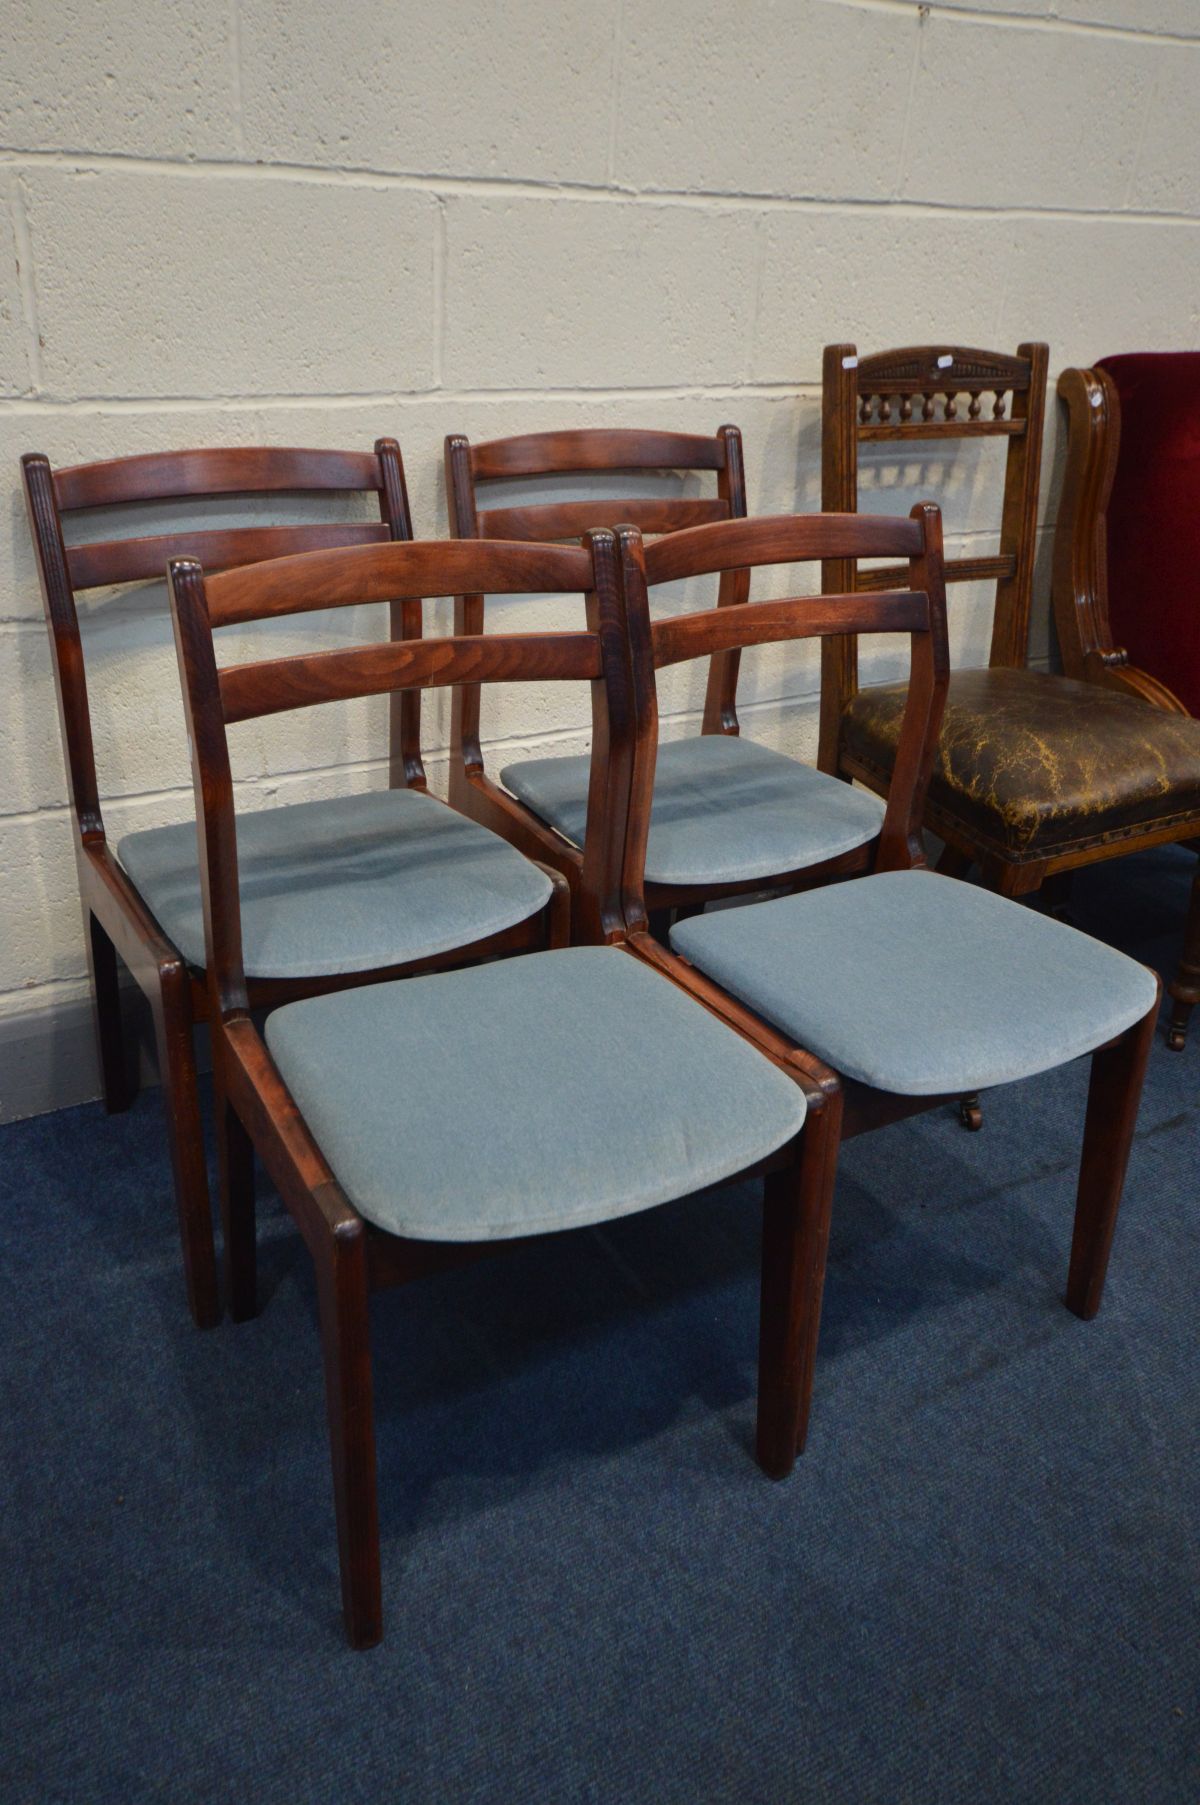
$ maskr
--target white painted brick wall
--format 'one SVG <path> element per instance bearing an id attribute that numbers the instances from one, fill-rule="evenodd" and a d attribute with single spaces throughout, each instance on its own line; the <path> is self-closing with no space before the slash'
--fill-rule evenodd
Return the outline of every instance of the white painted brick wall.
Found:
<path id="1" fill-rule="evenodd" d="M 388 431 L 402 440 L 418 532 L 445 530 L 441 438 L 613 423 L 709 431 L 729 419 L 744 429 L 751 506 L 765 513 L 818 505 L 820 347 L 847 337 L 866 349 L 937 337 L 1013 349 L 1021 338 L 1048 338 L 1053 369 L 1116 349 L 1200 345 L 1200 7 L 1192 0 L 752 0 L 440 0 L 347 0 L 338 8 L 297 0 L 44 0 L 10 9 L 0 67 L 0 464 L 9 474 L 0 556 L 0 1023 L 76 1000 L 84 968 L 50 666 L 17 482 L 17 456 L 36 447 L 62 463 L 174 445 L 264 442 L 362 446 Z M 90 599 L 83 622 L 110 832 L 188 816 L 192 798 L 162 585 Z M 385 781 L 385 707 L 376 702 L 247 725 L 234 735 L 239 797 L 246 808 Z M 931 492 L 943 501 L 953 548 L 994 548 L 1001 454 L 993 446 L 865 464 L 864 487 L 889 511 Z M 811 649 L 771 648 L 745 660 L 741 709 L 747 732 L 807 755 L 814 747 L 817 664 Z M 587 744 L 587 698 L 550 686 L 488 694 L 484 721 L 497 758 Z M 1031 656 L 1049 660 L 1048 559 L 1061 447 L 1051 407 Z M 952 635 L 960 659 L 986 657 L 990 597 L 973 585 L 952 592 Z M 679 667 L 664 685 L 664 732 L 690 731 L 702 702 L 700 674 Z M 263 629 L 277 648 L 343 637 L 364 624 L 337 619 Z M 448 708 L 434 697 L 425 711 L 430 771 L 442 781 Z M 868 677 L 896 674 L 899 649 L 880 644 L 863 663 Z M 511 618 L 547 620 L 567 604 L 526 603 Z"/>

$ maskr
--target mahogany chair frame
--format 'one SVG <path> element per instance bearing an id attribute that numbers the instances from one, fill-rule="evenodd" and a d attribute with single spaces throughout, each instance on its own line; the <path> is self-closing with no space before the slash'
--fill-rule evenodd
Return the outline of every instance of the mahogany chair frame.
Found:
<path id="1" fill-rule="evenodd" d="M 22 459 L 23 480 L 51 647 L 65 760 L 104 1101 L 109 1113 L 128 1109 L 137 1091 L 122 1028 L 119 965 L 123 963 L 149 1003 L 154 1026 L 189 1306 L 198 1327 L 218 1321 L 220 1309 L 192 1026 L 209 1018 L 204 973 L 192 970 L 158 924 L 109 846 L 102 814 L 76 597 L 89 589 L 161 579 L 169 559 L 189 554 L 204 558 L 212 569 L 241 567 L 283 554 L 412 537 L 403 463 L 396 440 L 382 437 L 371 452 L 282 448 L 203 449 L 140 455 L 53 470 L 46 456 L 33 452 Z M 170 500 L 361 492 L 378 496 L 379 521 L 178 529 L 151 536 L 65 545 L 63 518 L 81 511 Z M 394 706 L 393 720 L 407 783 L 423 789 L 418 696 Z M 550 915 L 500 935 L 495 951 L 566 936 L 568 899 L 560 882 Z M 343 978 L 251 982 L 250 995 L 255 1006 L 365 981 L 362 973 Z M 420 631 L 420 604 L 395 602 L 390 609 L 391 630 L 397 639 Z M 461 949 L 463 959 L 491 949 L 490 945 Z"/>
<path id="2" fill-rule="evenodd" d="M 1056 630 L 1065 675 L 1123 690 L 1169 712 L 1188 714 L 1186 706 L 1163 682 L 1129 662 L 1128 653 L 1116 644 L 1110 622 L 1107 563 L 1107 512 L 1119 457 L 1121 416 L 1119 395 L 1112 377 L 1102 368 L 1067 367 L 1058 377 L 1057 392 L 1067 415 L 1067 446 L 1062 493 L 1056 522 L 1052 597 Z"/>
<path id="3" fill-rule="evenodd" d="M 450 542 L 370 547 L 287 559 L 207 579 L 195 561 L 177 559 L 169 568 L 177 647 L 192 741 L 201 856 L 229 1297 L 235 1320 L 252 1315 L 256 1307 L 253 1156 L 257 1152 L 283 1196 L 314 1261 L 323 1347 L 345 1623 L 353 1646 L 368 1647 L 383 1633 L 368 1311 L 369 1293 L 521 1243 L 439 1244 L 392 1235 L 363 1219 L 347 1198 L 296 1107 L 254 1022 L 242 963 L 234 813 L 226 725 L 261 714 L 367 694 L 496 681 L 590 681 L 593 713 L 592 771 L 582 880 L 594 939 L 620 947 L 626 940 L 620 892 L 634 751 L 632 698 L 612 532 L 591 532 L 585 549 L 527 544 Z M 790 1446 L 801 1378 L 788 1277 L 809 1256 L 813 1224 L 821 1219 L 828 1125 L 840 1109 L 837 1082 L 820 1063 L 791 1050 L 770 1054 L 805 1090 L 811 1112 L 800 1135 L 753 1170 L 766 1175 L 758 1456 L 769 1471 L 783 1464 Z M 581 594 L 586 627 L 566 632 L 471 634 L 354 648 L 217 670 L 213 630 L 235 621 L 386 598 L 449 595 L 465 591 L 507 595 L 534 592 Z"/>
<path id="4" fill-rule="evenodd" d="M 463 435 L 449 435 L 445 442 L 446 489 L 452 535 L 464 539 L 552 542 L 578 538 L 588 531 L 625 521 L 656 537 L 705 523 L 745 517 L 747 509 L 741 434 L 736 426 L 724 425 L 712 436 L 638 429 L 584 429 L 528 434 L 473 444 Z M 456 690 L 453 697 L 449 794 L 456 808 L 509 839 L 518 849 L 560 870 L 577 894 L 582 876 L 581 852 L 487 774 L 480 742 L 480 688 L 468 685 Z M 715 497 L 650 496 L 623 500 L 587 499 L 480 508 L 478 495 L 480 484 L 566 475 L 672 471 L 716 473 Z M 701 732 L 737 735 L 736 694 L 739 656 L 734 651 L 711 659 Z M 663 909 L 762 885 L 756 883 L 719 890 L 651 886 L 654 908 Z M 456 597 L 455 627 L 460 634 L 483 631 L 485 598 L 481 593 Z M 736 605 L 746 599 L 745 573 L 722 572 L 716 606 Z"/>
<path id="5" fill-rule="evenodd" d="M 668 973 L 776 1060 L 803 1059 L 803 1049 L 650 935 L 643 876 L 657 737 L 656 667 L 672 658 L 701 656 L 719 649 L 846 632 L 909 632 L 911 673 L 892 786 L 873 867 L 877 872 L 926 866 L 921 827 L 949 677 L 940 511 L 933 503 L 921 503 L 906 518 L 835 515 L 765 519 L 701 528 L 645 547 L 635 529 L 617 529 L 621 579 L 630 647 L 638 739 L 622 883 L 623 908 L 631 947 L 657 969 Z M 1089 1320 L 1099 1308 L 1157 1011 L 1157 1003 L 1140 1022 L 1093 1053 L 1066 1298 L 1073 1313 Z M 820 1216 L 811 1223 L 805 1264 L 773 1280 L 788 1291 L 787 1313 L 803 1373 L 793 1434 L 776 1476 L 783 1478 L 804 1446 L 809 1418 L 838 1147 L 842 1140 L 955 1100 L 881 1091 L 840 1075 L 841 1099 L 822 1124 L 825 1176 L 812 1201 Z M 740 568 L 813 560 L 849 571 L 857 557 L 903 557 L 888 575 L 905 588 L 753 602 L 721 616 L 712 611 L 656 624 L 650 619 L 647 592 L 655 582 L 710 574 L 734 563 Z"/>
<path id="6" fill-rule="evenodd" d="M 1107 558 L 1107 513 L 1119 456 L 1121 416 L 1119 394 L 1113 378 L 1102 368 L 1069 367 L 1061 372 L 1056 389 L 1067 417 L 1067 453 L 1054 542 L 1052 599 L 1057 636 L 1066 675 L 1129 693 L 1167 712 L 1188 715 L 1187 707 L 1161 679 L 1131 663 L 1127 651 L 1117 645 L 1110 621 Z M 1168 988 L 1173 1003 L 1167 1043 L 1176 1052 L 1184 1047 L 1192 1010 L 1200 1000 L 1200 862 L 1193 877 L 1181 962 Z M 1195 836 L 1196 821 L 1179 841 L 1200 855 L 1200 837 Z"/>
<path id="7" fill-rule="evenodd" d="M 860 443 L 914 443 L 997 437 L 1008 439 L 999 548 L 997 555 L 944 560 L 945 583 L 995 579 L 996 591 L 989 665 L 1023 669 L 1027 661 L 1048 356 L 1044 342 L 1020 344 L 1016 356 L 957 346 L 910 346 L 860 358 L 854 344 L 828 345 L 823 354 L 822 403 L 822 509 L 827 512 L 855 513 L 858 507 L 858 450 Z M 851 635 L 834 635 L 823 642 L 819 764 L 830 775 L 848 774 L 840 743 L 842 717 L 858 689 L 857 643 Z M 894 569 L 859 570 L 854 559 L 831 559 L 823 565 L 822 580 L 826 593 L 873 591 L 890 587 L 899 573 Z M 936 831 L 970 863 L 980 854 L 958 827 L 946 833 L 931 819 Z M 877 788 L 877 781 L 854 769 L 848 773 Z M 968 396 L 965 412 L 959 413 L 959 396 Z M 994 397 L 985 416 L 984 394 Z"/>

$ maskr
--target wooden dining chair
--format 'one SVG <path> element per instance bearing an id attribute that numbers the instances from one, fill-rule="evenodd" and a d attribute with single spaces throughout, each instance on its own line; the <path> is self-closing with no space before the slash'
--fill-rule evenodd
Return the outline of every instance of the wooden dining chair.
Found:
<path id="1" fill-rule="evenodd" d="M 702 731 L 662 745 L 646 872 L 647 903 L 655 916 L 697 910 L 710 900 L 776 886 L 820 882 L 843 871 L 867 868 L 884 809 L 874 794 L 840 785 L 801 762 L 740 735 L 736 706 L 739 652 L 716 652 L 709 663 Z M 618 520 L 658 537 L 701 524 L 746 516 L 740 433 L 726 425 L 712 439 L 679 434 L 593 430 L 524 436 L 472 446 L 461 436 L 446 441 L 446 477 L 453 530 L 461 537 L 557 539 Z M 479 736 L 478 690 L 457 695 L 451 793 L 458 806 L 578 881 L 591 765 L 587 754 L 514 760 L 500 770 L 498 784 L 485 772 Z M 604 473 L 651 470 L 716 470 L 716 498 L 644 497 L 626 501 L 589 499 L 479 508 L 479 485 L 581 472 Z M 739 605 L 746 598 L 746 573 L 730 569 L 720 575 L 715 606 Z M 460 629 L 483 620 L 483 597 L 469 596 L 459 601 Z"/>
<path id="2" fill-rule="evenodd" d="M 586 548 L 451 542 L 367 547 L 296 557 L 207 578 L 194 560 L 171 563 L 171 596 L 193 748 L 231 1311 L 239 1319 L 255 1310 L 253 1156 L 256 1151 L 281 1192 L 314 1261 L 324 1359 L 346 1630 L 356 1648 L 378 1641 L 382 1624 L 368 1305 L 370 1291 L 473 1258 L 490 1246 L 607 1221 L 751 1171 L 765 1171 L 766 1247 L 760 1344 L 759 1456 L 777 1466 L 796 1411 L 796 1329 L 779 1276 L 804 1257 L 825 1176 L 824 1124 L 837 1108 L 836 1081 L 811 1059 L 770 1062 L 625 949 L 619 889 L 631 777 L 630 686 L 610 533 L 598 532 Z M 227 728 L 265 713 L 402 689 L 518 680 L 591 683 L 594 762 L 583 876 L 597 942 L 286 1004 L 255 1025 L 243 954 L 246 933 Z M 485 592 L 500 596 L 533 591 L 581 597 L 578 630 L 470 635 L 368 645 L 217 670 L 213 631 L 235 622 L 366 601 Z"/>
<path id="3" fill-rule="evenodd" d="M 859 444 L 1000 436 L 1008 446 L 999 554 L 952 562 L 947 575 L 962 580 L 996 576 L 997 592 L 989 666 L 952 672 L 925 808 L 925 822 L 946 844 L 938 869 L 962 876 L 977 862 L 987 883 L 1007 896 L 1032 896 L 1049 879 L 1141 848 L 1200 837 L 1200 723 L 1146 706 L 1134 695 L 1026 666 L 1047 351 L 1044 345 L 1024 344 L 1015 357 L 951 346 L 924 346 L 859 358 L 851 344 L 826 348 L 823 381 L 823 507 L 851 511 L 856 507 Z M 888 793 L 904 706 L 904 683 L 858 687 L 855 639 L 837 635 L 823 650 L 821 768 Z M 832 591 L 866 592 L 891 583 L 895 573 L 842 559 L 826 563 L 823 587 Z M 1200 899 L 1194 905 L 1190 944 L 1200 944 Z M 978 1100 L 964 1099 L 965 1119 L 978 1125 Z"/>
<path id="4" fill-rule="evenodd" d="M 622 894 L 631 947 L 657 970 L 688 981 L 693 993 L 777 1059 L 807 1051 L 839 1075 L 844 1095 L 837 1132 L 845 1139 L 976 1090 L 1026 1077 L 1093 1054 L 1066 1302 L 1077 1315 L 1091 1318 L 1099 1307 L 1161 989 L 1157 974 L 1056 920 L 985 889 L 927 871 L 920 826 L 949 676 L 939 511 L 927 502 L 904 518 L 833 515 L 756 520 L 704 527 L 646 546 L 634 528 L 617 531 L 638 728 Z M 730 647 L 842 633 L 908 633 L 912 662 L 885 819 L 871 873 L 807 892 L 707 913 L 676 924 L 667 950 L 649 934 L 642 873 L 657 732 L 656 667 Z M 813 559 L 851 569 L 859 556 L 899 559 L 888 589 L 767 601 L 652 623 L 647 597 L 654 582 Z M 795 1288 L 788 1314 L 799 1325 L 802 1378 L 792 1439 L 778 1468 L 781 1477 L 804 1444 L 814 1373 L 829 1218 L 812 1225 L 807 1262 L 779 1281 Z M 829 1118 L 827 1183 L 817 1194 L 831 1208 L 838 1137 Z"/>
<path id="5" fill-rule="evenodd" d="M 191 552 L 215 569 L 322 547 L 412 538 L 403 467 L 397 442 L 381 438 L 372 452 L 270 448 L 207 449 L 142 455 L 54 470 L 41 453 L 23 457 L 22 471 L 55 673 L 105 1105 L 110 1112 L 128 1108 L 136 1088 L 122 1033 L 119 963 L 124 965 L 149 1002 L 153 1018 L 189 1304 L 196 1324 L 208 1327 L 220 1316 L 192 1027 L 207 1014 L 200 879 L 193 822 L 139 831 L 109 842 L 101 808 L 77 600 L 87 590 L 162 579 L 168 558 Z M 242 848 L 247 970 L 256 1003 L 361 982 L 365 971 L 409 969 L 497 948 L 543 944 L 549 931 L 566 935 L 568 906 L 561 879 L 534 870 L 508 847 L 427 795 L 420 756 L 418 696 L 393 710 L 402 787 L 258 811 L 246 817 Z M 145 503 L 279 497 L 288 492 L 365 494 L 377 500 L 379 520 L 182 528 L 146 536 L 67 544 L 63 525 L 89 510 L 121 511 Z M 454 898 L 483 867 L 494 879 L 486 908 L 462 909 Z M 390 614 L 397 639 L 419 628 L 419 606 L 397 601 Z M 554 929 L 546 910 L 556 895 Z"/>
<path id="6" fill-rule="evenodd" d="M 1067 415 L 1067 454 L 1054 543 L 1053 607 L 1065 674 L 1117 694 L 1132 696 L 1170 714 L 1200 719 L 1200 359 L 1199 351 L 1124 354 L 1099 360 L 1094 367 L 1064 369 L 1057 390 Z M 1173 1002 L 1167 1042 L 1175 1051 L 1184 1047 L 1191 1011 L 1200 999 L 1200 862 L 1195 869 L 1182 958 L 1169 990 Z"/>

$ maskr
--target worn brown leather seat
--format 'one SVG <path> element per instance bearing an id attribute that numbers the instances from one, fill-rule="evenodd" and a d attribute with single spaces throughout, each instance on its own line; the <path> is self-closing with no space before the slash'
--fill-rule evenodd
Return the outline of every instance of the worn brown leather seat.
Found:
<path id="1" fill-rule="evenodd" d="M 957 823 L 980 847 L 1006 862 L 1037 863 L 1069 853 L 1116 843 L 1161 827 L 1165 839 L 1190 818 L 1200 831 L 1200 721 L 1157 709 L 1129 694 L 1037 671 L 997 667 L 953 672 L 926 813 L 934 832 Z M 894 759 L 906 691 L 902 684 L 866 688 L 852 698 L 843 716 L 842 767 L 875 787 L 887 787 Z"/>

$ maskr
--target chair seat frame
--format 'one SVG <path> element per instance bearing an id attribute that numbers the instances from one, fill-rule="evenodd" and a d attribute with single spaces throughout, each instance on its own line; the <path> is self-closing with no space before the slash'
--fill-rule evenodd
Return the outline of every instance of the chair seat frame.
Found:
<path id="1" fill-rule="evenodd" d="M 816 1059 L 761 1015 L 747 1007 L 650 934 L 642 873 L 657 740 L 654 650 L 647 591 L 669 564 L 675 574 L 707 574 L 732 557 L 748 568 L 802 559 L 876 555 L 889 538 L 891 552 L 904 549 L 900 521 L 825 515 L 807 519 L 754 521 L 678 535 L 669 548 L 644 545 L 635 529 L 620 529 L 617 536 L 638 730 L 622 891 L 630 947 L 649 964 L 667 974 L 787 1070 L 792 1062 Z M 920 531 L 908 548 L 908 599 L 925 605 L 910 615 L 912 669 L 894 776 L 873 870 L 920 869 L 926 865 L 921 826 L 949 677 L 940 513 L 929 503 L 915 506 L 909 519 Z M 1156 1003 L 1137 1024 L 1093 1052 L 1066 1295 L 1067 1308 L 1087 1320 L 1100 1305 L 1161 992 L 1156 975 Z M 825 1265 L 840 1142 L 953 1101 L 950 1095 L 926 1096 L 882 1090 L 849 1078 L 818 1062 L 837 1101 L 822 1123 L 824 1165 L 787 1305 L 802 1375 L 791 1440 L 777 1469 L 782 1478 L 806 1444 L 816 1363 Z M 895 630 L 878 593 L 862 592 L 748 605 L 740 614 L 743 645 L 787 637 Z M 703 630 L 694 632 L 693 655 L 704 649 Z"/>
<path id="2" fill-rule="evenodd" d="M 255 1314 L 256 1300 L 253 1162 L 260 1156 L 306 1243 L 316 1274 L 346 1633 L 353 1647 L 368 1647 L 382 1635 L 382 1593 L 369 1323 L 369 1294 L 542 1236 L 452 1246 L 389 1233 L 361 1217 L 335 1178 L 252 1018 L 241 956 L 233 803 L 225 730 L 228 719 L 357 694 L 495 680 L 591 678 L 594 750 L 582 887 L 591 939 L 629 955 L 619 896 L 630 786 L 632 705 L 612 533 L 591 532 L 586 550 L 510 544 L 396 545 L 290 559 L 207 580 L 195 562 L 176 561 L 169 570 L 178 653 L 192 742 L 204 889 L 209 1005 L 216 1059 L 217 1129 L 230 1310 L 237 1321 Z M 234 619 L 379 598 L 456 594 L 463 577 L 498 594 L 548 590 L 583 595 L 587 632 L 454 637 L 418 647 L 375 647 L 217 673 L 212 628 Z M 785 1465 L 791 1448 L 802 1380 L 790 1292 L 779 1276 L 797 1267 L 813 1216 L 819 1215 L 829 1127 L 840 1105 L 837 1082 L 819 1063 L 798 1052 L 787 1064 L 810 1104 L 803 1128 L 790 1142 L 737 1177 L 764 1174 L 764 1260 L 760 1326 L 758 1458 L 768 1472 Z"/>
<path id="3" fill-rule="evenodd" d="M 462 435 L 449 435 L 445 445 L 446 483 L 452 530 L 459 538 L 557 541 L 602 525 L 630 524 L 655 537 L 747 515 L 742 438 L 736 426 L 724 425 L 712 437 L 659 431 L 594 429 L 532 434 L 474 444 Z M 577 895 L 582 877 L 582 851 L 488 774 L 480 741 L 479 693 L 466 687 L 454 695 L 450 795 L 457 808 L 511 841 L 520 851 L 561 871 Z M 644 497 L 634 500 L 572 500 L 514 507 L 479 507 L 480 486 L 582 473 L 594 475 L 671 470 L 716 473 L 716 498 Z M 872 854 L 869 844 L 821 862 L 733 881 L 678 884 L 647 881 L 647 905 L 657 919 L 693 912 L 710 900 L 758 893 L 766 887 L 800 890 L 869 868 Z M 702 726 L 703 734 L 739 735 L 736 696 L 740 654 L 734 649 L 714 651 L 710 659 Z M 469 594 L 456 600 L 456 629 L 461 632 L 481 632 L 486 598 Z M 731 569 L 720 574 L 716 607 L 736 606 L 746 600 L 747 574 Z"/>
<path id="4" fill-rule="evenodd" d="M 76 597 L 89 588 L 161 579 L 170 557 L 202 552 L 213 569 L 235 569 L 285 553 L 412 538 L 403 462 L 395 439 L 381 438 L 372 453 L 259 447 L 146 454 L 54 470 L 45 456 L 34 452 L 22 458 L 22 474 L 50 641 L 74 830 L 73 837 L 104 1103 L 109 1114 L 128 1110 L 137 1095 L 137 1078 L 123 1022 L 121 965 L 147 1000 L 153 1024 L 188 1305 L 196 1326 L 214 1326 L 221 1313 L 193 1028 L 211 1020 L 205 972 L 190 968 L 110 849 L 102 814 Z M 173 501 L 361 492 L 377 495 L 380 521 L 178 529 L 161 535 L 65 545 L 63 517 L 80 511 Z M 565 943 L 569 933 L 569 893 L 557 871 L 546 869 L 554 888 L 546 909 L 523 923 L 429 960 L 396 964 L 376 971 L 287 980 L 252 979 L 248 989 L 254 1007 L 518 950 Z M 416 788 L 426 788 L 420 753 L 419 696 L 393 700 L 392 729 L 401 764 L 392 775 Z M 394 602 L 388 615 L 393 638 L 409 638 L 420 623 L 419 607 Z"/>

